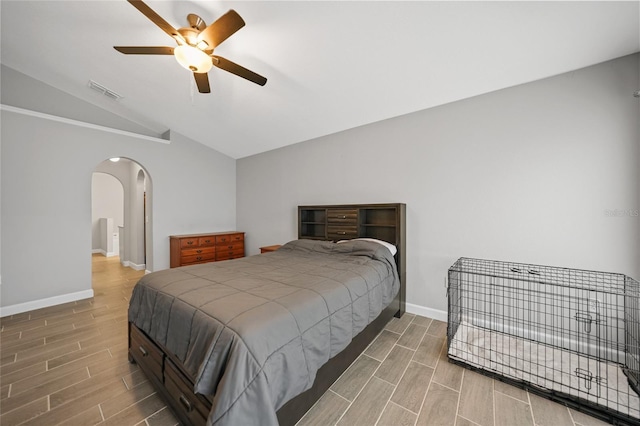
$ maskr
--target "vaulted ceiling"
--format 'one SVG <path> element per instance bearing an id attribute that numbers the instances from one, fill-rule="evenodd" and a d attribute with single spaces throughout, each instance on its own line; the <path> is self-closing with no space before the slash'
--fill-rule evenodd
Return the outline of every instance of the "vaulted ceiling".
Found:
<path id="1" fill-rule="evenodd" d="M 215 53 L 269 78 L 264 88 L 214 67 L 209 73 L 211 94 L 198 94 L 192 75 L 169 56 L 123 55 L 113 50 L 114 45 L 147 45 L 176 46 L 173 40 L 125 0 L 93 1 L 1 1 L 1 63 L 160 133 L 170 128 L 236 159 L 370 123 L 551 76 L 640 51 L 640 7 L 637 1 L 611 2 L 569 1 L 520 2 L 394 1 L 146 1 L 149 6 L 176 28 L 186 26 L 186 14 L 197 13 L 209 24 L 232 7 L 242 16 L 247 25 L 219 46 Z M 116 101 L 98 94 L 87 86 L 91 79 L 124 97 Z"/>

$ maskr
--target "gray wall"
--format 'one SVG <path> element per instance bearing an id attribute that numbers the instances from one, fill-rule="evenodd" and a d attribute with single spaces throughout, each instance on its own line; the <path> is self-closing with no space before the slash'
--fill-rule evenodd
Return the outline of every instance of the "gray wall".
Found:
<path id="1" fill-rule="evenodd" d="M 1 203 L 2 255 L 0 268 L 2 273 L 1 306 L 5 307 L 90 290 L 91 286 L 91 179 L 97 165 L 111 157 L 125 157 L 137 161 L 147 172 L 152 184 L 153 200 L 151 205 L 153 221 L 152 236 L 153 264 L 146 269 L 157 270 L 169 267 L 169 235 L 194 232 L 235 230 L 235 160 L 178 134 L 171 134 L 171 144 L 166 144 L 77 126 L 2 110 L 1 121 Z M 11 77 L 2 74 L 3 85 L 13 83 L 4 79 Z M 36 105 L 39 99 L 31 99 Z"/>
<path id="2" fill-rule="evenodd" d="M 257 253 L 260 246 L 286 242 L 297 237 L 297 204 L 400 202 L 407 203 L 407 301 L 414 311 L 442 313 L 447 310 L 444 284 L 447 268 L 459 257 L 474 257 L 619 272 L 640 278 L 639 217 L 611 212 L 639 210 L 640 144 L 638 100 L 631 95 L 638 85 L 639 61 L 636 54 L 573 72 L 384 121 L 239 160 L 237 164 L 237 228 L 247 232 L 248 254 Z"/>
<path id="3" fill-rule="evenodd" d="M 138 117 L 132 112 L 127 110 L 125 105 L 108 99 L 98 92 L 90 92 L 90 96 L 99 104 L 103 102 L 109 102 L 114 109 L 120 110 L 121 115 L 115 114 L 51 86 L 43 82 L 30 77 L 4 65 L 0 65 L 2 103 L 17 107 L 100 125 L 108 127 L 156 137 L 160 137 L 167 129 L 161 126 Z M 136 121 L 147 121 L 142 123 L 132 121 L 132 119 L 139 119 Z"/>

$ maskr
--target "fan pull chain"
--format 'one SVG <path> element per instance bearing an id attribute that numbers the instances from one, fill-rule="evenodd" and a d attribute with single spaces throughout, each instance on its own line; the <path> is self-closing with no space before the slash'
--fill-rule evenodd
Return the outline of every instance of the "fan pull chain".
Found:
<path id="1" fill-rule="evenodd" d="M 194 106 L 195 104 L 195 83 L 194 79 L 192 75 L 189 75 L 189 81 L 190 81 L 189 85 L 190 89 L 191 105 Z"/>

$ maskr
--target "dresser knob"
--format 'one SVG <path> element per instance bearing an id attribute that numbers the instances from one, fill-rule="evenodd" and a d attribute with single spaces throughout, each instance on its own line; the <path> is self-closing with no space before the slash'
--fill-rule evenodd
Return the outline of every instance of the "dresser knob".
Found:
<path id="1" fill-rule="evenodd" d="M 192 245 L 193 243 L 193 241 L 188 241 L 187 243 L 188 245 Z"/>

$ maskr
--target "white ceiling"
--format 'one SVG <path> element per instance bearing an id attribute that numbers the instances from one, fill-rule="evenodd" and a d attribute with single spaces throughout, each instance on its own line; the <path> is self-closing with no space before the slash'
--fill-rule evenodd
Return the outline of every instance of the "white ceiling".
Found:
<path id="1" fill-rule="evenodd" d="M 640 51 L 640 2 L 492 2 L 264 1 L 147 1 L 148 5 L 176 28 L 186 25 L 186 14 L 198 13 L 208 24 L 233 7 L 248 24 L 217 48 L 216 53 L 269 78 L 264 88 L 214 67 L 209 73 L 212 94 L 198 94 L 190 76 L 171 56 L 125 56 L 113 50 L 112 45 L 176 45 L 173 40 L 125 0 L 95 1 L 1 1 L 1 63 L 21 72 L 144 125 L 160 133 L 170 128 L 232 157 L 240 158 L 324 135 L 592 65 Z M 124 96 L 115 102 L 87 88 L 91 79 Z"/>

